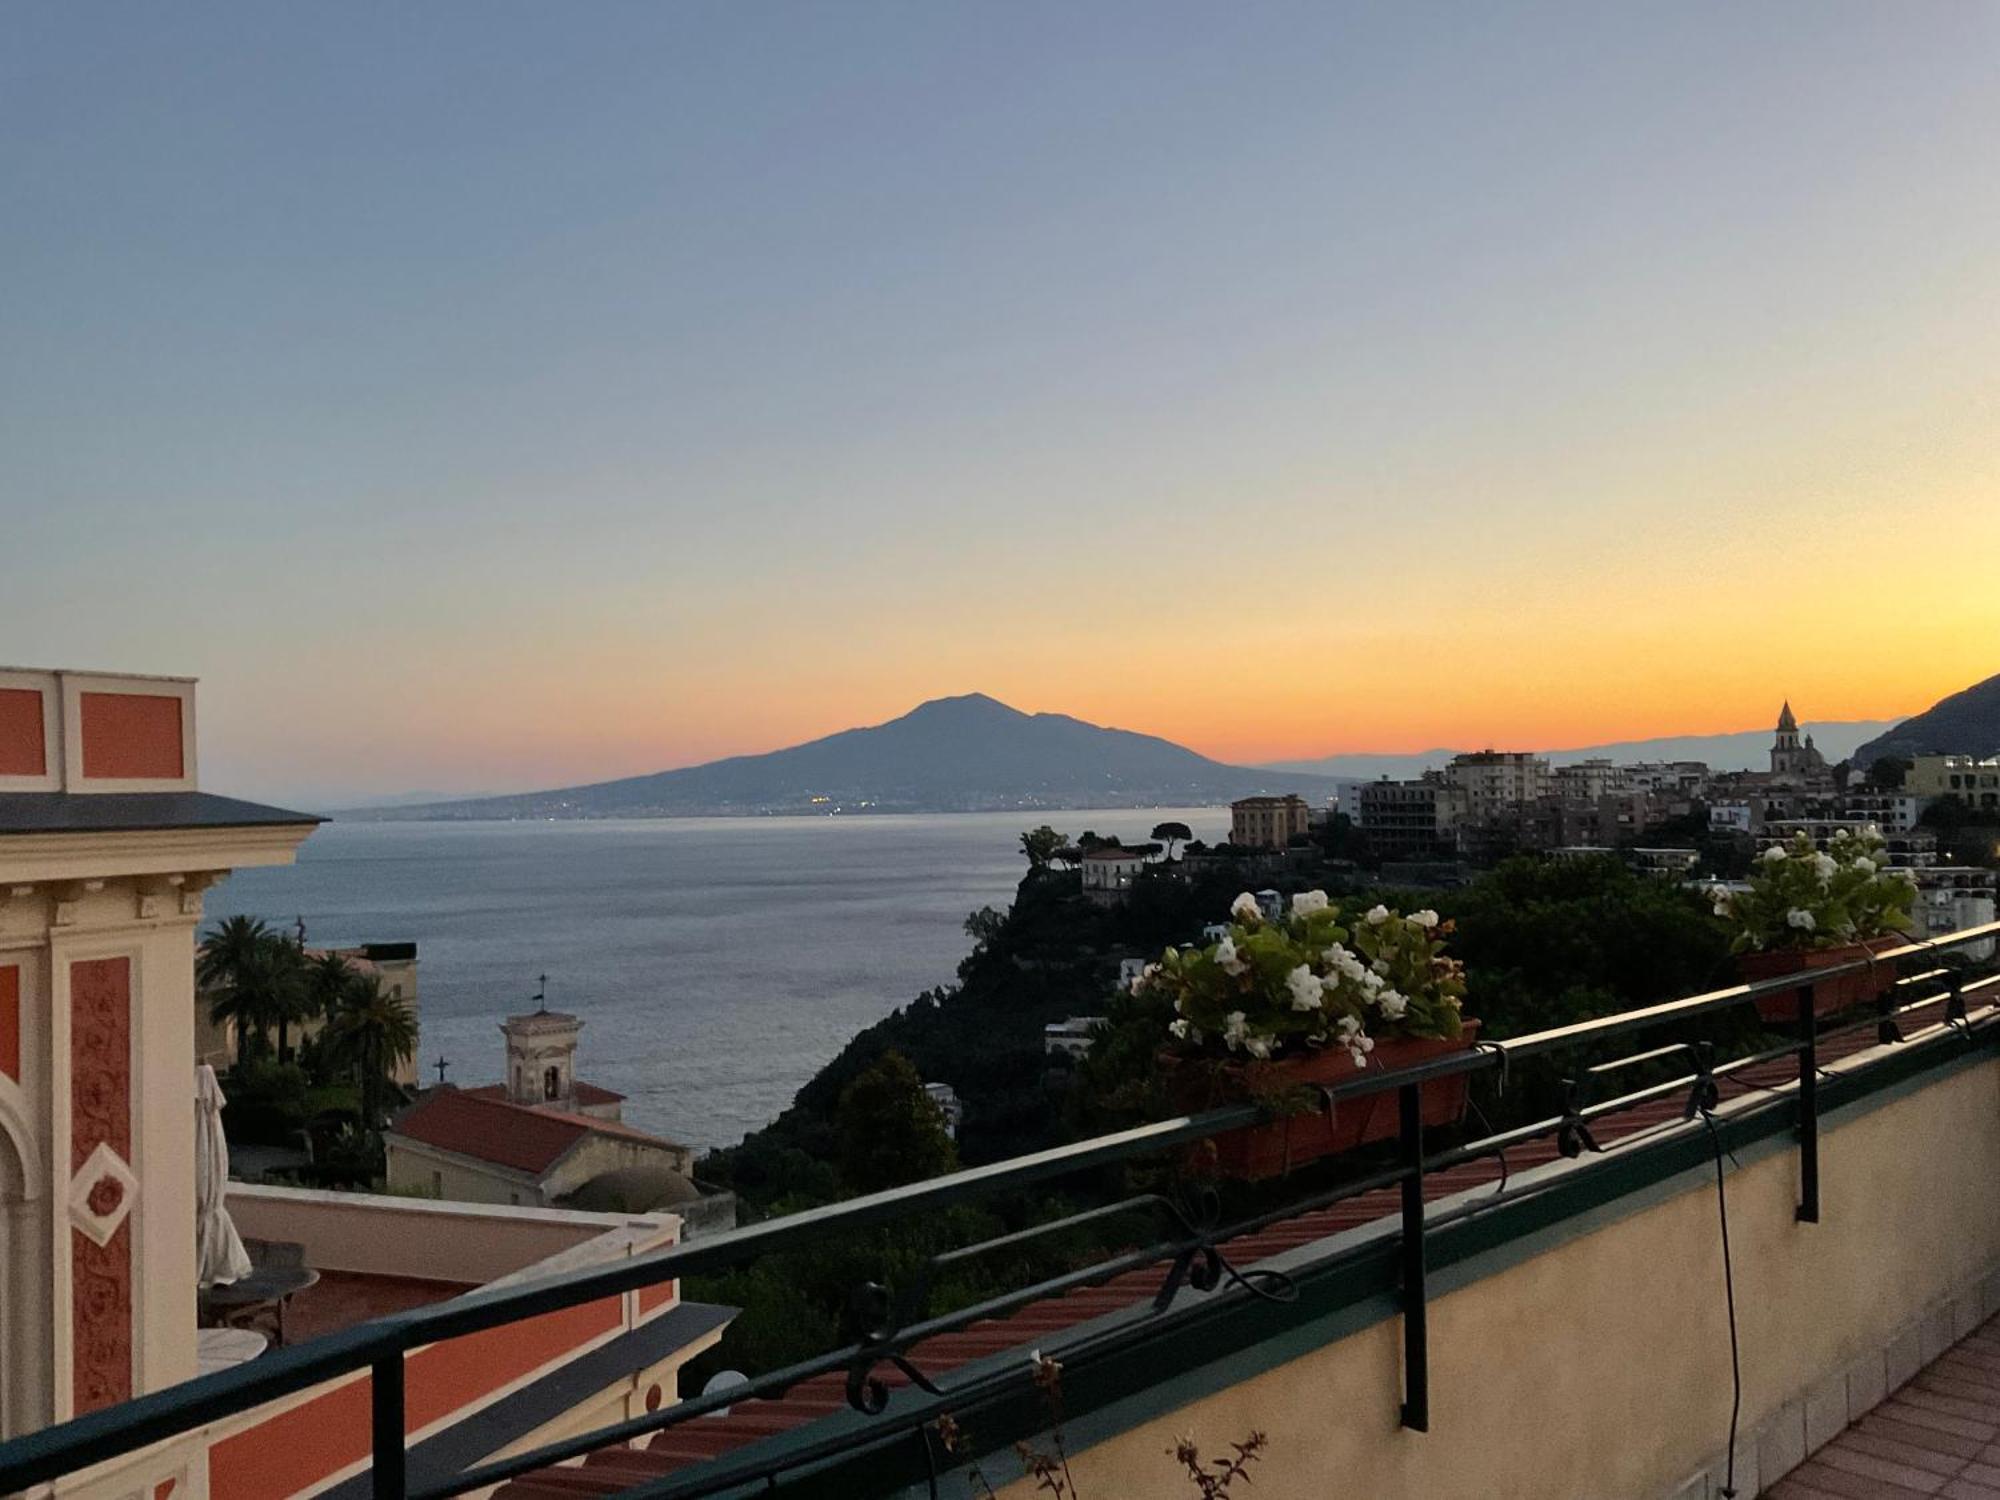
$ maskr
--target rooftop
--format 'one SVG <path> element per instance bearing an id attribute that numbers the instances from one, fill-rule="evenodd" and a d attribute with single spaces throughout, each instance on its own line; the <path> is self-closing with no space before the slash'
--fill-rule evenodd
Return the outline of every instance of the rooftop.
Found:
<path id="1" fill-rule="evenodd" d="M 542 1106 L 521 1106 L 499 1096 L 503 1089 L 461 1090 L 448 1086 L 432 1089 L 392 1124 L 391 1133 L 440 1149 L 536 1175 L 549 1169 L 587 1137 L 594 1134 L 663 1145 L 673 1144 L 632 1126 Z"/>

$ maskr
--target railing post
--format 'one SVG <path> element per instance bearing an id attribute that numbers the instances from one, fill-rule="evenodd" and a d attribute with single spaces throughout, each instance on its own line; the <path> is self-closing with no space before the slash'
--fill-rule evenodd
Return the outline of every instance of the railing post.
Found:
<path id="1" fill-rule="evenodd" d="M 406 1493 L 405 1406 L 404 1360 L 401 1348 L 376 1360 L 371 1367 L 372 1457 L 372 1500 L 404 1500 Z"/>
<path id="2" fill-rule="evenodd" d="M 1795 1215 L 1800 1222 L 1817 1223 L 1820 1218 L 1820 1196 L 1818 1146 L 1816 1023 L 1813 986 L 1807 983 L 1798 989 L 1799 1071 L 1797 1103 L 1798 1117 L 1800 1177 L 1800 1202 Z"/>
<path id="3" fill-rule="evenodd" d="M 1427 1333 L 1425 1215 L 1424 1211 L 1421 1082 L 1398 1087 L 1399 1135 L 1404 1176 L 1401 1183 L 1401 1275 L 1405 1394 L 1401 1409 L 1401 1425 L 1414 1431 L 1429 1431 Z"/>

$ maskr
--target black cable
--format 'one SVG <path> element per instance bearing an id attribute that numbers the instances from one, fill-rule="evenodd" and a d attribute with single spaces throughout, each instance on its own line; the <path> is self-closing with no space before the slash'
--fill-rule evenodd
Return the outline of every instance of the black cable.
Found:
<path id="1" fill-rule="evenodd" d="M 1733 1269 L 1727 1212 L 1723 1144 L 1713 1113 L 1704 1109 L 1701 1114 L 1713 1144 L 1732 1371 L 1732 1404 L 1729 1430 L 1726 1478 L 1720 1493 L 1727 1500 L 1731 1500 L 1738 1494 L 1735 1484 L 1735 1462 L 1742 1393 L 1739 1338 L 1733 1284 Z"/>

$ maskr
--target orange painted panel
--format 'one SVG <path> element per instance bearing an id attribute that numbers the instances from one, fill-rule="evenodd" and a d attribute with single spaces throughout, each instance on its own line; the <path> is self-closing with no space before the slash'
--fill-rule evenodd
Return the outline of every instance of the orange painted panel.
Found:
<path id="1" fill-rule="evenodd" d="M 678 1280 L 674 1279 L 655 1285 L 639 1289 L 638 1304 L 641 1315 L 648 1314 L 676 1302 L 678 1294 Z"/>
<path id="2" fill-rule="evenodd" d="M 82 692 L 79 705 L 82 769 L 86 779 L 178 779 L 184 776 L 182 702 L 177 696 L 120 693 Z"/>
<path id="3" fill-rule="evenodd" d="M 0 1072 L 18 1083 L 21 1079 L 20 1047 L 21 1043 L 21 969 L 19 965 L 0 966 Z"/>
<path id="4" fill-rule="evenodd" d="M 215 1444 L 210 1451 L 210 1500 L 266 1500 L 300 1491 L 367 1457 L 370 1450 L 370 1382 L 366 1377 L 314 1398 Z M 415 1432 L 521 1378 L 590 1340 L 622 1326 L 621 1298 L 609 1298 L 427 1347 L 406 1359 L 406 1431 Z"/>
<path id="5" fill-rule="evenodd" d="M 19 776 L 41 776 L 47 774 L 43 695 L 38 689 L 0 689 L 0 775 Z"/>
<path id="6" fill-rule="evenodd" d="M 622 1326 L 622 1298 L 614 1297 L 487 1330 L 425 1348 L 407 1359 L 408 1427 L 419 1429 L 552 1361 L 585 1342 Z"/>
<path id="7" fill-rule="evenodd" d="M 314 1487 L 341 1469 L 366 1458 L 370 1450 L 371 1379 L 364 1376 L 214 1443 L 209 1450 L 209 1500 L 272 1500 Z"/>

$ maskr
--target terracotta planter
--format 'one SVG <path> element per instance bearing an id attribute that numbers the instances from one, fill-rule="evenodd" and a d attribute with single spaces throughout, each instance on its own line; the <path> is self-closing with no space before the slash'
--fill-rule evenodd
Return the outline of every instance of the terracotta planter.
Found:
<path id="1" fill-rule="evenodd" d="M 1253 1181 L 1279 1176 L 1302 1164 L 1396 1137 L 1399 1131 L 1398 1093 L 1393 1089 L 1339 1102 L 1330 1119 L 1325 1108 L 1223 1132 L 1195 1148 L 1197 1159 L 1225 1177 Z M 1336 1047 L 1302 1057 L 1228 1067 L 1227 1088 L 1234 1098 L 1298 1088 L 1316 1089 L 1370 1075 L 1377 1069 L 1390 1073 L 1442 1056 L 1469 1050 L 1480 1025 L 1476 1019 L 1463 1018 L 1461 1036 L 1455 1040 L 1424 1038 L 1378 1038 L 1366 1070 L 1356 1070 L 1347 1052 Z M 1459 1074 L 1427 1082 L 1422 1093 L 1422 1118 L 1427 1127 L 1458 1124 L 1467 1108 L 1470 1074 Z M 1217 1107 L 1222 1098 L 1177 1100 L 1190 1110 Z M 1177 1068 L 1179 1060 L 1163 1056 L 1162 1063 Z"/>
<path id="2" fill-rule="evenodd" d="M 1739 971 L 1746 982 L 1756 982 L 1833 967 L 1904 945 L 1907 939 L 1893 934 L 1835 948 L 1812 950 L 1777 950 L 1743 953 L 1738 957 Z M 1813 1012 L 1816 1017 L 1831 1015 L 1876 1000 L 1896 981 L 1896 966 L 1883 963 L 1872 968 L 1813 983 Z M 1799 1007 L 1794 993 L 1781 991 L 1760 998 L 1755 1002 L 1760 1018 L 1773 1023 L 1796 1022 Z"/>

